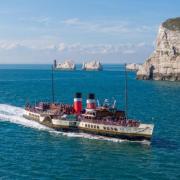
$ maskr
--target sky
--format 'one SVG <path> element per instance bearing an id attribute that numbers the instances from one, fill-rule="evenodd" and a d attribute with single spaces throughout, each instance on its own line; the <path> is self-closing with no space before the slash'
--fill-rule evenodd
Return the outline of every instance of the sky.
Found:
<path id="1" fill-rule="evenodd" d="M 154 50 L 159 25 L 167 19 L 180 16 L 180 0 L 102 0 L 25 0 L 0 0 L 0 64 L 50 64 L 55 58 L 60 62 L 69 59 L 76 63 L 80 63 L 92 60 L 99 60 L 103 63 L 143 63 Z"/>

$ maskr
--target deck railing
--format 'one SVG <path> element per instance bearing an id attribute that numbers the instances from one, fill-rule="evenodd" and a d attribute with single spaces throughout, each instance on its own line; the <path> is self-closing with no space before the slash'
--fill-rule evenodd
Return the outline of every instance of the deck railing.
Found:
<path id="1" fill-rule="evenodd" d="M 127 121 L 124 117 L 117 119 L 106 118 L 102 119 L 87 118 L 83 117 L 80 115 L 81 116 L 77 116 L 76 120 L 79 121 L 87 122 L 88 123 L 92 123 L 108 125 L 122 126 L 129 127 L 139 127 L 140 123 L 139 121 L 132 119 L 128 119 Z M 49 111 L 44 112 L 35 108 L 28 108 L 28 107 L 25 109 L 35 113 L 40 113 L 42 115 L 52 115 L 52 116 L 60 119 L 63 117 L 61 116 L 65 114 L 66 113 L 62 112 L 57 113 L 52 111 L 47 112 Z M 64 120 L 70 120 L 65 118 L 64 118 Z"/>

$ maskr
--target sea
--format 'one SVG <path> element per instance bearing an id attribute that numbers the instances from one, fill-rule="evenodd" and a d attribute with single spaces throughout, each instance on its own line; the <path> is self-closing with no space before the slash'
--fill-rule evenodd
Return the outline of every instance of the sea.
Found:
<path id="1" fill-rule="evenodd" d="M 89 180 L 100 179 L 145 180 L 151 179 L 160 180 L 176 180 L 180 179 L 180 82 L 149 81 L 137 80 L 134 72 L 128 72 L 128 116 L 146 123 L 153 123 L 155 126 L 151 144 L 147 141 L 139 142 L 134 142 L 126 140 L 100 137 L 81 133 L 64 133 L 53 130 L 37 123 L 24 119 L 22 115 L 24 111 L 24 107 L 27 102 L 34 103 L 41 101 L 52 101 L 52 96 L 51 65 L 17 65 L 0 65 L 0 179 L 81 179 Z M 73 103 L 73 97 L 76 92 L 82 92 L 84 108 L 88 93 L 94 93 L 101 104 L 106 98 L 110 102 L 116 101 L 117 108 L 124 109 L 125 105 L 125 74 L 123 65 L 111 64 L 106 64 L 103 71 L 95 72 L 80 71 L 80 65 L 76 71 L 58 71 L 54 72 L 54 93 L 56 102 Z"/>

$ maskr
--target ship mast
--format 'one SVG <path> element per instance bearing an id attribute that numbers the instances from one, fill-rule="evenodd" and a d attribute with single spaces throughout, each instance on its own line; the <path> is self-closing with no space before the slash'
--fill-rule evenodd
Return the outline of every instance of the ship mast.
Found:
<path id="1" fill-rule="evenodd" d="M 125 67 L 124 66 L 125 70 L 125 117 L 127 121 L 128 118 L 128 86 L 127 77 L 127 73 L 126 64 L 124 65 Z"/>
<path id="2" fill-rule="evenodd" d="M 52 75 L 51 80 L 52 82 L 51 86 L 52 84 L 52 103 L 54 103 L 54 68 L 52 64 Z"/>

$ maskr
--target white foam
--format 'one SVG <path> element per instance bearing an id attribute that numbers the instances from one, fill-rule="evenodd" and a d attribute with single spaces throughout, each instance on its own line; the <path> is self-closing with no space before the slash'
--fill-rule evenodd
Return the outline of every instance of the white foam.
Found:
<path id="1" fill-rule="evenodd" d="M 27 127 L 35 128 L 41 130 L 48 130 L 50 129 L 34 121 L 28 120 L 23 117 L 24 109 L 19 107 L 14 106 L 5 104 L 0 104 L 0 120 L 3 121 L 8 121 L 13 123 L 20 124 Z"/>
<path id="2" fill-rule="evenodd" d="M 28 127 L 33 128 L 40 130 L 48 131 L 50 134 L 58 136 L 58 135 L 62 135 L 70 137 L 82 138 L 98 140 L 103 140 L 115 142 L 133 142 L 131 141 L 114 138 L 109 138 L 101 136 L 87 134 L 85 133 L 65 132 L 56 131 L 52 129 L 42 125 L 37 122 L 25 119 L 23 116 L 24 112 L 24 109 L 19 107 L 14 106 L 5 104 L 0 104 L 0 120 L 3 121 L 7 121 L 18 124 Z M 143 144 L 149 144 L 149 141 L 141 141 L 139 142 Z M 132 141 L 134 142 L 138 142 L 140 141 Z"/>
<path id="3" fill-rule="evenodd" d="M 89 139 L 98 140 L 103 140 L 117 142 L 124 142 L 128 140 L 124 140 L 115 138 L 110 138 L 97 135 L 94 135 L 83 133 L 67 132 L 51 131 L 50 133 L 57 135 L 59 134 L 70 137 L 81 138 Z"/>

